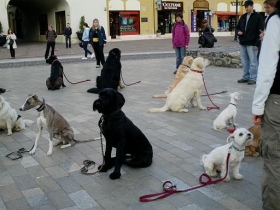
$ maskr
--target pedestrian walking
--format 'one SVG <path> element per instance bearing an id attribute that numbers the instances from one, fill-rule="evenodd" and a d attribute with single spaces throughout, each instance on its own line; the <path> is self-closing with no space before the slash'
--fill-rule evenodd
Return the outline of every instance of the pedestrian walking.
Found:
<path id="1" fill-rule="evenodd" d="M 200 45 L 199 48 L 210 48 L 214 47 L 214 42 L 217 42 L 217 40 L 213 33 L 215 30 L 214 28 L 209 25 L 208 26 L 208 21 L 204 19 L 203 21 L 202 19 L 202 28 L 199 29 L 199 35 L 198 44 Z"/>
<path id="2" fill-rule="evenodd" d="M 280 164 L 280 96 L 280 40 L 279 36 L 280 32 L 280 0 L 278 0 L 276 7 L 279 9 L 270 14 L 267 18 L 265 25 L 265 35 L 263 38 L 262 48 L 260 54 L 257 81 L 252 107 L 252 119 L 255 125 L 261 125 L 261 133 L 260 137 L 261 143 L 261 150 L 264 164 L 263 166 L 262 189 L 262 202 L 263 200 L 262 209 L 265 210 L 280 210 Z M 271 0 L 267 0 L 269 3 Z"/>
<path id="3" fill-rule="evenodd" d="M 90 31 L 89 27 L 87 23 L 84 23 L 83 26 L 84 29 L 82 39 L 83 48 L 85 52 L 85 56 L 81 59 L 87 59 L 87 55 L 90 54 L 91 56 L 91 58 L 93 58 L 93 54 L 92 52 L 88 50 L 89 40 L 89 31 Z"/>
<path id="4" fill-rule="evenodd" d="M 100 27 L 99 21 L 98 19 L 94 19 L 93 22 L 93 24 L 90 30 L 90 43 L 92 46 L 95 54 L 96 60 L 96 68 L 100 68 L 100 62 L 102 65 L 103 66 L 105 62 L 104 51 L 104 47 L 106 44 L 106 34 L 104 29 L 101 25 Z"/>
<path id="5" fill-rule="evenodd" d="M 13 33 L 12 29 L 8 29 L 6 40 L 7 40 L 7 49 L 10 50 L 11 58 L 14 59 L 15 59 L 15 48 L 17 48 L 16 39 L 17 38 L 15 34 Z"/>
<path id="6" fill-rule="evenodd" d="M 181 13 L 177 13 L 179 14 L 176 14 L 176 22 L 173 27 L 172 30 L 172 41 L 173 49 L 175 49 L 176 59 L 176 69 L 174 73 L 175 75 L 177 72 L 178 67 L 181 65 L 181 64 L 183 60 L 186 55 L 186 50 L 188 47 L 190 39 L 190 35 L 188 27 L 185 23 L 183 19 L 183 15 Z"/>
<path id="7" fill-rule="evenodd" d="M 256 84 L 258 65 L 257 58 L 258 50 L 260 46 L 260 40 L 259 36 L 263 28 L 263 20 L 260 14 L 253 10 L 253 6 L 254 2 L 251 0 L 247 0 L 244 4 L 246 13 L 242 15 L 238 23 L 236 28 L 239 38 L 239 42 L 241 46 L 240 54 L 243 70 L 243 77 L 236 82 L 241 83 L 247 83 L 248 85 L 252 85 Z"/>
<path id="8" fill-rule="evenodd" d="M 56 30 L 53 30 L 52 26 L 48 26 L 48 31 L 47 29 L 46 36 L 47 44 L 45 54 L 45 59 L 47 59 L 49 55 L 49 51 L 51 47 L 51 55 L 54 55 L 55 45 L 55 41 L 57 37 L 57 35 L 55 31 Z"/>
<path id="9" fill-rule="evenodd" d="M 71 48 L 71 40 L 72 30 L 69 23 L 68 22 L 64 31 L 64 33 L 66 44 L 66 48 L 69 48 L 67 47 Z"/>

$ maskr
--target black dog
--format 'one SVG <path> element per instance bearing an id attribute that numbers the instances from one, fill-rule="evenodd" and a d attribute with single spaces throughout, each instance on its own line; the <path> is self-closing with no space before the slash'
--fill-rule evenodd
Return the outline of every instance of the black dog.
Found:
<path id="1" fill-rule="evenodd" d="M 6 92 L 6 89 L 0 88 L 0 95 Z"/>
<path id="2" fill-rule="evenodd" d="M 56 90 L 60 89 L 61 85 L 63 87 L 67 87 L 64 85 L 63 76 L 63 67 L 59 60 L 58 60 L 56 55 L 51 55 L 47 60 L 46 58 L 46 63 L 51 64 L 51 71 L 50 76 L 46 81 L 46 85 L 49 91 L 50 90 Z"/>
<path id="3" fill-rule="evenodd" d="M 121 82 L 120 78 L 121 72 L 121 61 L 120 63 L 121 55 L 121 51 L 117 48 L 113 48 L 115 49 L 110 50 L 109 54 L 103 67 L 101 71 L 101 75 L 96 77 L 96 88 L 92 88 L 88 90 L 87 91 L 87 92 L 92 93 L 98 93 L 105 88 L 112 88 L 116 90 L 117 90 L 119 85 L 122 89 L 124 86 Z"/>
<path id="4" fill-rule="evenodd" d="M 139 128 L 134 125 L 132 121 L 128 119 L 121 109 L 125 102 L 123 95 L 115 90 L 110 88 L 107 88 L 99 93 L 99 99 L 95 100 L 93 104 L 93 110 L 103 114 L 99 121 L 99 126 L 106 140 L 105 165 L 101 168 L 100 172 L 105 172 L 115 166 L 114 172 L 110 174 L 110 179 L 116 179 L 120 178 L 121 174 L 120 172 L 122 164 L 125 164 L 132 167 L 139 168 L 147 167 L 152 164 L 153 152 L 152 146 L 146 137 Z M 112 147 L 116 148 L 116 158 L 111 158 Z"/>

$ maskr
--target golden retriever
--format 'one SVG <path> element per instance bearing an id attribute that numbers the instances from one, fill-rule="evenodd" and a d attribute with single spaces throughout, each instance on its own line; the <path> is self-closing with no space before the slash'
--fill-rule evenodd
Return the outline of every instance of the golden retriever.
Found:
<path id="1" fill-rule="evenodd" d="M 258 150 L 260 146 L 260 132 L 261 126 L 259 125 L 255 125 L 251 127 L 248 130 L 252 133 L 254 137 L 252 141 L 252 145 L 246 146 L 245 151 L 245 156 L 255 156 L 255 157 L 259 156 L 259 152 L 256 152 L 257 148 Z"/>

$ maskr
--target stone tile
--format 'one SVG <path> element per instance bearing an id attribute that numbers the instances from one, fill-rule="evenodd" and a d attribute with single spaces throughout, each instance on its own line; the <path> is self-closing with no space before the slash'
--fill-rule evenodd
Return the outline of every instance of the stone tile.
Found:
<path id="1" fill-rule="evenodd" d="M 35 188 L 31 189 L 23 191 L 22 192 L 27 201 L 32 208 L 36 208 L 40 206 L 45 205 L 48 203 L 48 199 L 45 194 L 44 194 L 40 188 Z"/>
<path id="2" fill-rule="evenodd" d="M 19 199 L 10 201 L 5 203 L 5 206 L 6 204 L 8 210 L 31 210 L 31 209 L 26 199 L 25 198 L 21 198 Z M 1 209 L 5 210 L 3 208 L 2 209 L 0 205 L 0 209 L 3 210 Z"/>
<path id="3" fill-rule="evenodd" d="M 33 178 L 29 175 L 24 175 L 20 176 L 14 177 L 15 182 L 19 189 L 22 191 L 31 189 L 36 188 L 38 187 L 37 183 L 33 180 L 35 179 Z"/>
<path id="4" fill-rule="evenodd" d="M 28 173 L 34 178 L 49 176 L 49 175 L 44 168 L 42 168 L 39 164 L 38 166 L 34 166 L 30 167 L 27 168 Z"/>
<path id="5" fill-rule="evenodd" d="M 28 157 L 23 157 L 20 161 L 24 168 L 28 168 L 30 167 L 39 165 L 39 163 L 31 156 L 26 156 Z"/>
<path id="6" fill-rule="evenodd" d="M 0 150 L 0 157 L 4 157 L 11 152 L 5 147 L 1 147 Z"/>
<path id="7" fill-rule="evenodd" d="M 62 209 L 72 207 L 76 206 L 75 205 L 75 204 L 63 190 L 57 190 L 59 191 L 54 191 L 47 194 L 47 195 L 49 199 L 52 203 L 56 209 Z"/>
<path id="8" fill-rule="evenodd" d="M 40 157 L 36 158 L 36 159 L 41 166 L 45 168 L 50 168 L 48 167 L 56 166 L 57 164 L 52 158 L 48 157 Z"/>
<path id="9" fill-rule="evenodd" d="M 11 176 L 16 177 L 16 176 L 20 176 L 28 174 L 27 170 L 21 165 L 23 164 L 17 163 L 19 164 L 15 164 L 10 166 L 6 166 L 7 169 Z"/>
<path id="10" fill-rule="evenodd" d="M 83 189 L 80 184 L 79 184 L 71 177 L 64 177 L 62 178 L 56 179 L 56 181 L 63 189 L 66 193 L 71 193 L 79 191 Z"/>
<path id="11" fill-rule="evenodd" d="M 195 204 L 191 204 L 187 206 L 185 206 L 179 209 L 180 210 L 204 210 Z"/>
<path id="12" fill-rule="evenodd" d="M 52 167 L 46 168 L 46 171 L 55 179 L 61 178 L 67 176 L 69 176 L 69 174 L 64 170 L 60 167 L 58 166 L 54 166 Z"/>
<path id="13" fill-rule="evenodd" d="M 16 185 L 17 184 L 9 184 L 11 185 L 1 186 L 0 189 L 0 195 L 4 202 L 8 202 L 9 201 L 18 199 L 23 197 L 22 193 L 21 192 Z"/>
<path id="14" fill-rule="evenodd" d="M 188 151 L 193 149 L 193 147 L 189 145 L 179 141 L 173 141 L 175 142 L 171 142 L 171 144 L 179 148 L 184 151 Z"/>
<path id="15" fill-rule="evenodd" d="M 68 160 L 58 165 L 67 172 L 70 173 L 70 172 L 79 171 L 81 168 L 79 165 L 70 159 L 68 159 Z"/>
<path id="16" fill-rule="evenodd" d="M 7 209 L 1 197 L 0 198 L 0 209 L 2 210 L 6 210 Z"/>
<path id="17" fill-rule="evenodd" d="M 45 194 L 51 192 L 56 191 L 61 189 L 60 187 L 55 181 L 52 177 L 48 176 L 43 176 L 45 177 L 40 177 L 35 179 L 36 182 L 40 188 Z"/>
<path id="18" fill-rule="evenodd" d="M 0 175 L 0 186 L 4 186 L 9 185 L 14 183 L 14 181 L 12 177 L 10 176 L 9 172 L 5 171 L 3 172 L 1 172 Z"/>
<path id="19" fill-rule="evenodd" d="M 75 202 L 76 206 L 77 206 L 82 209 L 85 209 L 97 206 L 100 205 L 84 190 L 80 190 L 82 191 L 79 191 L 72 193 L 69 194 L 69 197 Z"/>
<path id="20" fill-rule="evenodd" d="M 219 201 L 219 203 L 220 203 L 226 208 L 230 210 L 242 209 L 243 210 L 252 210 L 252 208 L 249 207 L 232 198 L 226 198 Z M 260 207 L 259 209 L 261 209 L 261 206 L 258 207 Z M 255 210 L 257 210 L 257 209 L 253 209 Z"/>
<path id="21" fill-rule="evenodd" d="M 75 171 L 77 172 L 71 172 L 70 175 L 78 184 L 83 185 L 88 184 L 94 182 L 94 180 L 92 176 L 82 174 L 80 171 Z"/>

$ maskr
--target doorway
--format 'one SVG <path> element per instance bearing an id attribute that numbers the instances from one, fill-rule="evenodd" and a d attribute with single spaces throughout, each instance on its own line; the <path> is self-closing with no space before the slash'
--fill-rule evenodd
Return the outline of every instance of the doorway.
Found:
<path id="1" fill-rule="evenodd" d="M 172 26 L 174 25 L 175 21 L 176 12 L 170 11 L 159 11 L 158 14 L 158 28 L 161 32 L 161 34 L 170 33 L 172 32 Z"/>
<path id="2" fill-rule="evenodd" d="M 110 27 L 110 35 L 112 39 L 116 39 L 117 38 L 115 37 L 120 35 L 120 23 L 119 25 L 120 20 L 119 16 L 119 12 L 111 12 L 109 13 Z"/>

